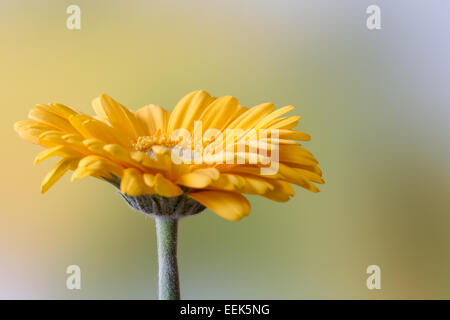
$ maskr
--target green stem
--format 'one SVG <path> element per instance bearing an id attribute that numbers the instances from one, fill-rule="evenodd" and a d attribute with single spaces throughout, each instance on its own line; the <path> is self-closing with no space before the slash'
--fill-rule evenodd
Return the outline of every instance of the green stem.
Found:
<path id="1" fill-rule="evenodd" d="M 179 300 L 180 298 L 179 279 L 177 261 L 177 230 L 178 220 L 176 219 L 165 217 L 155 217 L 156 225 L 156 229 L 158 249 L 159 279 L 159 300 Z"/>

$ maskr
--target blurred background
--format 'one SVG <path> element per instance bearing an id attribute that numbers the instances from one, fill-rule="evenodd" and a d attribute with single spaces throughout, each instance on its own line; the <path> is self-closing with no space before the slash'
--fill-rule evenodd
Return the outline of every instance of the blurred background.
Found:
<path id="1" fill-rule="evenodd" d="M 68 174 L 43 197 L 39 192 L 40 181 L 58 159 L 51 159 L 33 168 L 32 161 L 41 148 L 20 139 L 13 129 L 14 121 L 25 119 L 29 109 L 36 104 L 57 101 L 91 114 L 90 100 L 105 92 L 133 110 L 151 102 L 172 109 L 180 97 L 194 89 L 204 89 L 217 96 L 230 95 L 238 97 L 242 105 L 251 106 L 271 100 L 279 107 L 293 103 L 302 117 L 298 128 L 313 135 L 306 146 L 319 159 L 326 183 L 316 195 L 296 187 L 296 197 L 282 204 L 251 196 L 252 214 L 238 223 L 229 222 L 208 211 L 179 223 L 179 257 L 182 297 L 188 299 L 370 299 L 450 298 L 450 144 L 449 139 L 450 3 L 442 1 L 269 1 L 265 0 L 117 1 L 47 1 L 1 0 L 0 5 L 1 168 L 0 249 L 0 298 L 65 299 L 153 299 L 157 297 L 156 243 L 153 220 L 129 209 L 110 185 L 91 178 L 71 183 Z M 66 290 L 66 266 L 74 264 L 81 266 L 82 290 Z M 366 289 L 366 267 L 373 264 L 381 266 L 381 290 Z M 373 3 L 381 6 L 381 30 L 368 31 L 366 8 Z M 81 7 L 81 30 L 68 30 L 66 8 L 73 3 Z"/>

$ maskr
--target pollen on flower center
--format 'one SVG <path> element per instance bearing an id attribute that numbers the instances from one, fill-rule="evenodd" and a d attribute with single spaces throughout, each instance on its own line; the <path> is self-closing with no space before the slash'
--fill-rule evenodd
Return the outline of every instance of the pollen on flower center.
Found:
<path id="1" fill-rule="evenodd" d="M 168 137 L 167 135 L 163 134 L 155 134 L 157 135 L 149 136 L 142 136 L 138 137 L 135 144 L 134 145 L 136 150 L 145 152 L 151 149 L 152 146 L 158 145 L 162 145 L 168 147 L 173 147 L 177 145 L 180 141 L 181 139 L 177 140 L 173 140 Z"/>

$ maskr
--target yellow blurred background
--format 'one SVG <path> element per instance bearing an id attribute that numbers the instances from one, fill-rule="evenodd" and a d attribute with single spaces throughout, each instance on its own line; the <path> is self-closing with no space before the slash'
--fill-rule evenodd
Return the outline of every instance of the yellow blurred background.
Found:
<path id="1" fill-rule="evenodd" d="M 303 115 L 298 128 L 313 135 L 306 146 L 319 159 L 326 183 L 318 195 L 296 188 L 296 198 L 283 204 L 251 196 L 252 214 L 237 224 L 224 220 L 209 211 L 180 222 L 179 257 L 182 297 L 188 299 L 331 299 L 450 298 L 450 234 L 449 97 L 450 45 L 448 38 L 450 5 L 440 1 L 377 1 L 382 11 L 382 30 L 370 31 L 366 28 L 366 8 L 374 1 L 270 1 L 264 0 L 120 1 L 106 0 L 48 1 L 0 1 L 0 62 L 2 167 L 0 217 L 0 298 L 131 299 L 156 299 L 157 277 L 156 243 L 153 220 L 129 209 L 110 185 L 90 178 L 70 184 L 68 175 L 43 196 L 39 192 L 40 181 L 57 159 L 33 167 L 32 160 L 41 149 L 20 139 L 12 128 L 15 121 L 25 119 L 29 109 L 37 103 L 60 102 L 91 114 L 90 100 L 105 92 L 133 110 L 150 102 L 172 109 L 179 98 L 194 89 L 204 89 L 216 96 L 234 95 L 247 107 L 271 100 L 279 107 L 290 104 L 297 105 L 296 113 Z M 83 290 L 66 290 L 66 266 L 73 264 L 81 266 Z M 81 7 L 81 30 L 66 29 L 66 8 L 73 3 Z M 366 267 L 373 264 L 381 266 L 381 290 L 366 289 Z"/>

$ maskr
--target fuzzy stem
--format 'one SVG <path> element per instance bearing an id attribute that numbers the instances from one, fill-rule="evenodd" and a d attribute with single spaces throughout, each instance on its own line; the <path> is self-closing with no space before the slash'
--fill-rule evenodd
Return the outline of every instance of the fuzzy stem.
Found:
<path id="1" fill-rule="evenodd" d="M 177 261 L 177 230 L 178 220 L 173 218 L 163 217 L 155 217 L 158 251 L 159 277 L 159 300 L 179 300 L 180 298 L 179 279 Z"/>

